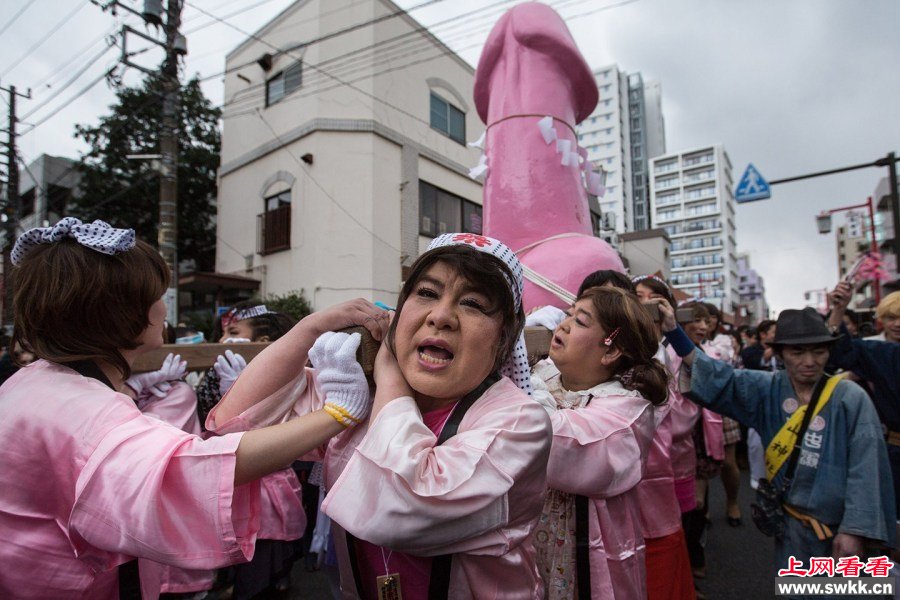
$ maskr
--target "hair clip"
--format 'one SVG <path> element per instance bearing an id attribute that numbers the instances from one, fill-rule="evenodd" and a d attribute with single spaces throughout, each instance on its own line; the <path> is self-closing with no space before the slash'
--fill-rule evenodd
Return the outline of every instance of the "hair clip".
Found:
<path id="1" fill-rule="evenodd" d="M 617 327 L 603 340 L 604 345 L 608 347 L 610 346 L 616 337 L 619 333 L 621 328 Z"/>

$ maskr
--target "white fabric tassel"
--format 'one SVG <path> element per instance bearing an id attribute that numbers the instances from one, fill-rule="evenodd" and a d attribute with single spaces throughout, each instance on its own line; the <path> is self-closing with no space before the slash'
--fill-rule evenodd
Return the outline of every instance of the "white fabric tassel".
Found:
<path id="1" fill-rule="evenodd" d="M 546 116 L 537 123 L 544 140 L 547 145 L 551 144 L 555 140 L 557 140 L 557 133 L 553 125 L 553 116 Z"/>
<path id="2" fill-rule="evenodd" d="M 486 174 L 488 170 L 487 159 L 486 155 L 482 153 L 476 166 L 470 168 L 469 173 L 470 178 L 477 179 L 482 176 Z"/>
<path id="3" fill-rule="evenodd" d="M 486 134 L 486 129 L 477 140 L 473 142 L 468 142 L 466 146 L 473 148 L 484 149 L 484 145 Z"/>

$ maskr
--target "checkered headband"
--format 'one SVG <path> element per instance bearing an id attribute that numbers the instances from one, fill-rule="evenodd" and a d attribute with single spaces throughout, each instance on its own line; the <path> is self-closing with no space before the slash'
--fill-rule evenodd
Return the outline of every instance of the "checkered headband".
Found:
<path id="1" fill-rule="evenodd" d="M 504 244 L 495 239 L 480 235 L 469 233 L 448 233 L 437 237 L 428 245 L 428 250 L 443 247 L 457 245 L 466 245 L 486 254 L 493 256 L 505 264 L 508 268 L 512 278 L 506 272 L 502 273 L 506 279 L 512 293 L 516 310 L 521 309 L 524 286 L 522 265 L 514 252 Z M 528 362 L 523 331 L 519 336 L 512 354 L 501 368 L 501 374 L 508 377 L 515 382 L 518 387 L 530 395 L 531 391 L 530 378 L 531 371 Z"/>

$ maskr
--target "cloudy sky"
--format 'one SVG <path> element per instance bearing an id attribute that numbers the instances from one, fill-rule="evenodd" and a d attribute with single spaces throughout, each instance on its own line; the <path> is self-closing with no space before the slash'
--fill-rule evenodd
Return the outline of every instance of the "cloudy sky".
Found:
<path id="1" fill-rule="evenodd" d="M 873 161 L 891 151 L 900 151 L 900 37 L 900 2 L 891 0 L 547 0 L 563 15 L 589 64 L 596 68 L 616 62 L 621 69 L 661 81 L 668 152 L 722 143 L 733 162 L 735 184 L 749 161 L 771 180 Z M 114 95 L 102 80 L 90 87 L 119 57 L 116 47 L 103 52 L 105 35 L 117 30 L 117 19 L 86 0 L 3 0 L 0 4 L 0 85 L 32 89 L 32 100 L 18 100 L 18 113 L 25 121 L 18 149 L 28 162 L 42 153 L 75 157 L 83 148 L 72 136 L 75 123 L 92 123 L 105 112 Z M 773 187 L 773 199 L 737 206 L 737 249 L 750 252 L 752 265 L 765 278 L 768 299 L 775 310 L 802 305 L 804 291 L 831 286 L 837 278 L 835 237 L 817 235 L 813 216 L 820 210 L 864 202 L 887 171 L 873 168 Z M 182 30 L 188 34 L 189 53 L 185 73 L 207 76 L 223 71 L 225 54 L 243 39 L 242 34 L 204 15 L 202 10 L 223 18 L 246 31 L 254 31 L 291 3 L 287 0 L 188 0 Z M 482 8 L 481 12 L 451 24 L 436 26 L 433 31 L 474 66 L 482 43 L 501 10 L 517 2 L 443 0 L 412 11 L 425 26 Z M 216 104 L 223 98 L 219 79 L 207 82 L 205 91 Z M 151 51 L 134 59 L 150 66 L 157 65 L 160 55 Z M 408 9 L 423 4 L 424 0 L 400 0 L 399 5 Z M 125 83 L 135 83 L 139 75 L 132 71 L 124 74 Z M 136 24 L 136 18 L 119 16 L 118 20 Z M 361 19 L 349 16 L 348 25 Z M 32 132 L 26 123 L 39 124 Z"/>

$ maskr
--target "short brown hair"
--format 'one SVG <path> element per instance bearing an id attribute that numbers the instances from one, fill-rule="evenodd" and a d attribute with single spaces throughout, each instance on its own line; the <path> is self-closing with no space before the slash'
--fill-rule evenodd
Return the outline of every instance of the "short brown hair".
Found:
<path id="1" fill-rule="evenodd" d="M 683 322 L 692 322 L 700 319 L 707 320 L 710 318 L 710 314 L 704 303 L 693 301 L 682 304 L 677 308 L 682 309 L 688 309 L 692 311 L 693 317 L 691 321 L 680 321 Z"/>
<path id="2" fill-rule="evenodd" d="M 496 357 L 492 372 L 498 371 L 513 352 L 518 338 L 524 327 L 525 317 L 522 307 L 516 308 L 512 291 L 507 280 L 514 281 L 512 274 L 503 262 L 491 255 L 462 244 L 435 248 L 421 255 L 412 266 L 410 273 L 403 285 L 398 299 L 395 317 L 392 322 L 387 337 L 390 350 L 395 351 L 394 342 L 396 328 L 403 305 L 423 275 L 435 264 L 439 262 L 446 263 L 487 297 L 491 304 L 487 314 L 501 314 L 501 334 Z"/>
<path id="3" fill-rule="evenodd" d="M 130 376 L 130 367 L 119 350 L 137 349 L 140 335 L 149 326 L 149 308 L 161 298 L 169 283 L 169 270 L 157 250 L 140 240 L 128 251 L 109 256 L 83 246 L 71 238 L 37 247 L 13 271 L 14 344 L 18 342 L 41 359 L 61 363 L 83 360 L 104 361 L 113 365 L 126 378 Z"/>
<path id="4" fill-rule="evenodd" d="M 622 352 L 622 357 L 616 367 L 617 375 L 623 376 L 622 383 L 626 388 L 639 391 L 645 399 L 657 406 L 666 401 L 668 394 L 668 374 L 664 366 L 654 358 L 659 346 L 656 327 L 652 319 L 637 297 L 619 288 L 605 286 L 588 288 L 577 300 L 590 299 L 597 318 L 609 336 L 615 328 L 619 329 L 611 344 Z"/>

